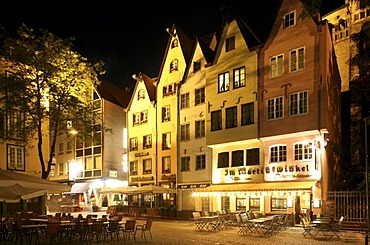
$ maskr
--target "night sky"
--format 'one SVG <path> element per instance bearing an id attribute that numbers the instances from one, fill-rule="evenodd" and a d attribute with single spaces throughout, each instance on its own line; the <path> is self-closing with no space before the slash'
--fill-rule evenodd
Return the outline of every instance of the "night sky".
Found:
<path id="1" fill-rule="evenodd" d="M 152 77 L 157 77 L 169 35 L 164 29 L 169 28 L 174 24 L 190 35 L 203 35 L 213 31 L 219 32 L 222 22 L 220 7 L 224 5 L 230 5 L 248 15 L 250 19 L 253 14 L 257 12 L 256 22 L 262 23 L 260 14 L 268 14 L 270 10 L 268 2 L 277 0 L 245 1 L 230 0 L 196 1 L 131 1 L 133 2 L 107 0 L 98 2 L 71 0 L 61 2 L 49 0 L 48 4 L 29 1 L 23 4 L 13 0 L 1 9 L 0 22 L 7 31 L 14 32 L 23 22 L 29 27 L 34 29 L 43 28 L 62 38 L 72 37 L 76 39 L 74 43 L 75 50 L 85 57 L 92 63 L 102 60 L 105 64 L 106 74 L 100 78 L 121 88 L 126 86 L 133 87 L 135 80 L 130 76 L 135 73 L 142 72 Z M 344 4 L 344 0 L 323 0 L 322 13 L 326 13 Z M 328 2 L 337 2 L 332 4 Z"/>

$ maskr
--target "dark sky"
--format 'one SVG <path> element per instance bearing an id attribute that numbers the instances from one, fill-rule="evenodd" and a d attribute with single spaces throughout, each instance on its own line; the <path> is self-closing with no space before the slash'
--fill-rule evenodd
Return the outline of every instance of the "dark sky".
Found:
<path id="1" fill-rule="evenodd" d="M 77 40 L 74 41 L 75 50 L 88 59 L 91 64 L 101 60 L 105 63 L 106 74 L 101 78 L 122 88 L 128 86 L 132 87 L 135 82 L 131 76 L 133 73 L 143 72 L 152 77 L 157 77 L 169 35 L 165 30 L 174 23 L 187 33 L 201 35 L 214 31 L 218 32 L 222 22 L 220 7 L 226 4 L 243 11 L 249 10 L 248 14 L 258 12 L 250 10 L 254 8 L 261 9 L 269 6 L 268 2 L 277 0 L 244 1 L 230 0 L 166 1 L 126 1 L 108 0 L 95 2 L 83 0 L 67 0 L 62 2 L 49 0 L 48 4 L 29 1 L 22 3 L 11 1 L 2 10 L 0 17 L 0 23 L 9 31 L 15 31 L 23 22 L 30 28 L 43 28 L 62 38 L 73 37 Z M 337 7 L 344 4 L 344 0 L 324 0 L 323 6 L 327 9 L 328 2 L 338 2 L 333 6 Z M 255 21 L 262 21 L 257 17 Z"/>

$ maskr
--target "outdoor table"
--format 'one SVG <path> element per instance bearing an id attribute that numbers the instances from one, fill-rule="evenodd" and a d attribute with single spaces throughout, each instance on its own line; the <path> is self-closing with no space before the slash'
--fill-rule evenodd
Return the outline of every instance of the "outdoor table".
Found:
<path id="1" fill-rule="evenodd" d="M 251 230 L 250 228 L 250 233 L 255 233 L 261 236 L 265 236 L 268 235 L 270 230 L 268 229 L 264 229 L 266 228 L 265 225 L 270 222 L 274 219 L 275 215 L 271 215 L 273 216 L 267 216 L 249 220 L 247 221 L 253 224 L 253 228 Z"/>
<path id="2" fill-rule="evenodd" d="M 49 219 L 41 218 L 30 218 L 29 220 L 33 222 L 45 223 L 49 222 Z"/>
<path id="3" fill-rule="evenodd" d="M 24 224 L 26 225 L 21 225 L 20 228 L 24 231 L 23 234 L 27 234 L 28 245 L 29 244 L 33 244 L 33 236 L 35 236 L 36 241 L 38 240 L 38 236 L 46 226 L 46 224 Z M 23 244 L 23 236 L 21 236 L 21 244 Z"/>
<path id="4" fill-rule="evenodd" d="M 312 221 L 311 220 L 311 224 L 315 225 L 314 231 L 313 238 L 317 236 L 318 235 L 322 235 L 329 238 L 329 240 L 332 236 L 331 225 L 329 224 L 333 221 L 330 219 L 316 219 Z"/>
<path id="5" fill-rule="evenodd" d="M 218 217 L 219 216 L 202 216 L 201 219 L 206 222 L 205 227 L 208 230 L 214 231 L 218 229 L 219 228 Z"/>

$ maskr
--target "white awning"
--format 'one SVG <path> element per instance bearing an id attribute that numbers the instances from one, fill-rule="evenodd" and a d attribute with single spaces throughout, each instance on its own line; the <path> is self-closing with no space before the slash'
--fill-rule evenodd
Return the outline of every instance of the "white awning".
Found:
<path id="1" fill-rule="evenodd" d="M 89 183 L 83 182 L 85 183 L 74 183 L 72 187 L 70 192 L 66 192 L 62 194 L 75 194 L 84 193 L 89 187 L 90 183 Z"/>

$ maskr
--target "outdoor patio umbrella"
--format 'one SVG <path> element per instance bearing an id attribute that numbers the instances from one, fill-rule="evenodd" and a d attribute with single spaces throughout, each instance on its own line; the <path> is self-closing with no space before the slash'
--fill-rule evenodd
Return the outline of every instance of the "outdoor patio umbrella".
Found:
<path id="1" fill-rule="evenodd" d="M 62 193 L 70 190 L 70 186 L 54 182 L 36 177 L 20 173 L 14 171 L 4 170 L 0 169 L 0 201 L 11 202 L 18 202 L 22 199 L 26 199 L 41 196 L 47 193 Z"/>
<path id="2" fill-rule="evenodd" d="M 120 187 L 110 188 L 103 190 L 101 190 L 100 193 L 103 194 L 114 194 L 118 193 L 123 194 L 130 194 L 133 189 L 136 189 L 133 187 L 127 186 L 124 186 Z"/>

